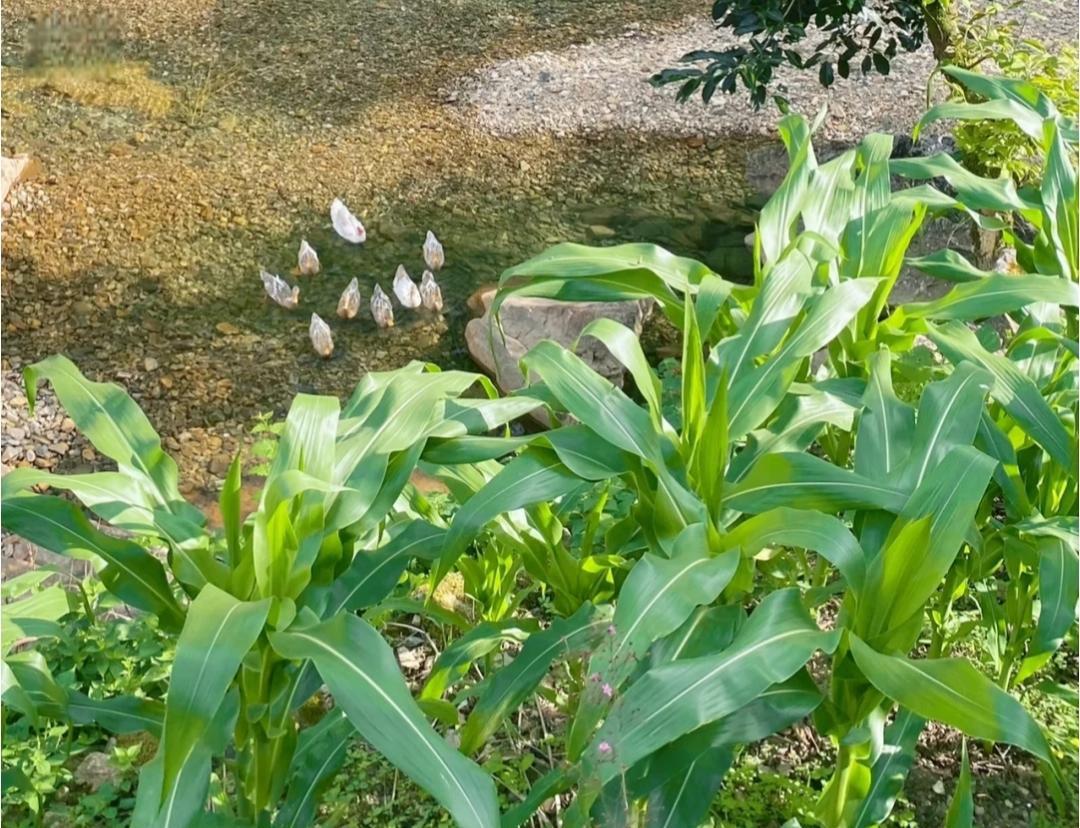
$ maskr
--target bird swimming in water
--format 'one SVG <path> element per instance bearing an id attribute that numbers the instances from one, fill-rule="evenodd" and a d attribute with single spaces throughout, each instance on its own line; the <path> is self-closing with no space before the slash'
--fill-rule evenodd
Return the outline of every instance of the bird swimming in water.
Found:
<path id="1" fill-rule="evenodd" d="M 319 273 L 320 269 L 320 264 L 318 256 L 316 252 L 306 240 L 302 239 L 300 245 L 298 255 L 298 275 L 313 276 Z"/>
<path id="2" fill-rule="evenodd" d="M 329 326 L 316 314 L 312 312 L 311 321 L 309 327 L 309 337 L 316 352 L 325 359 L 329 358 L 332 354 L 334 346 Z"/>
<path id="3" fill-rule="evenodd" d="M 337 308 L 337 315 L 344 319 L 352 319 L 357 315 L 361 300 L 361 295 L 359 290 L 357 278 L 353 278 L 341 295 Z"/>
<path id="4" fill-rule="evenodd" d="M 440 287 L 435 280 L 434 275 L 430 270 L 424 270 L 419 290 L 424 309 L 441 312 L 443 307 L 443 301 Z"/>
<path id="5" fill-rule="evenodd" d="M 300 290 L 298 286 L 290 288 L 288 284 L 281 278 L 264 270 L 260 270 L 260 276 L 267 294 L 273 301 L 282 307 L 291 310 L 298 306 Z"/>
<path id="6" fill-rule="evenodd" d="M 394 327 L 394 318 L 392 305 L 390 300 L 377 283 L 374 288 L 370 302 L 370 306 L 373 319 L 380 328 Z"/>
<path id="7" fill-rule="evenodd" d="M 429 229 L 423 247 L 423 253 L 425 262 L 430 270 L 438 272 L 443 265 L 445 260 L 443 247 L 434 234 Z"/>
<path id="8" fill-rule="evenodd" d="M 366 231 L 360 220 L 336 197 L 331 204 L 330 212 L 333 229 L 346 241 L 356 244 L 364 243 L 366 239 Z"/>
<path id="9" fill-rule="evenodd" d="M 409 276 L 403 265 L 399 265 L 393 280 L 393 290 L 399 301 L 403 307 L 412 309 L 420 306 L 422 301 L 420 293 L 416 285 Z"/>

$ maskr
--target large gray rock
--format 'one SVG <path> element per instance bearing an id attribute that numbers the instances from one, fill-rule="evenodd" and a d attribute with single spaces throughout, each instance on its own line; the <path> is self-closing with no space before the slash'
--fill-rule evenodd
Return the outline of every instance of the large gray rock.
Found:
<path id="1" fill-rule="evenodd" d="M 494 379 L 504 393 L 524 387 L 525 379 L 518 365 L 519 360 L 538 342 L 549 339 L 569 348 L 587 325 L 595 319 L 605 317 L 621 323 L 640 335 L 643 324 L 651 309 L 651 301 L 593 302 L 567 302 L 531 297 L 511 298 L 501 306 L 499 314 L 502 332 L 491 321 L 490 307 L 495 291 L 494 287 L 483 289 L 469 303 L 483 309 L 483 315 L 468 322 L 465 333 L 466 343 L 472 357 L 482 369 Z M 623 367 L 598 340 L 585 336 L 575 352 L 596 371 L 617 385 L 622 385 Z"/>

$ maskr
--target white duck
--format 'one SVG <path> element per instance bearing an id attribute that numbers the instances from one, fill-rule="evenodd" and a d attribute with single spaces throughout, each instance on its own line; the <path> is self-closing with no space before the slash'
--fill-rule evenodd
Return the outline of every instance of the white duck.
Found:
<path id="1" fill-rule="evenodd" d="M 377 325 L 381 328 L 394 327 L 394 322 L 393 308 L 389 298 L 377 283 L 374 288 L 370 302 L 371 313 Z"/>
<path id="2" fill-rule="evenodd" d="M 304 239 L 302 239 L 300 245 L 298 253 L 298 274 L 306 276 L 313 276 L 319 273 L 320 269 L 320 262 L 317 254 L 313 247 Z"/>
<path id="3" fill-rule="evenodd" d="M 265 290 L 269 297 L 280 306 L 290 310 L 295 309 L 298 305 L 300 290 L 298 286 L 290 288 L 288 284 L 281 278 L 262 269 L 260 275 Z"/>
<path id="4" fill-rule="evenodd" d="M 423 247 L 423 253 L 425 262 L 430 270 L 435 271 L 439 271 L 445 262 L 444 251 L 442 246 L 432 231 L 428 231 L 426 237 Z"/>
<path id="5" fill-rule="evenodd" d="M 359 290 L 357 278 L 353 278 L 341 295 L 337 308 L 337 315 L 344 319 L 352 319 L 357 315 L 361 300 L 361 295 Z"/>
<path id="6" fill-rule="evenodd" d="M 443 301 L 440 288 L 435 280 L 434 275 L 430 270 L 424 270 L 419 290 L 424 308 L 431 311 L 441 312 L 443 308 Z"/>
<path id="7" fill-rule="evenodd" d="M 311 320 L 309 327 L 309 337 L 316 352 L 325 359 L 329 358 L 332 355 L 334 346 L 330 329 L 326 322 L 321 319 L 317 314 L 312 313 Z"/>
<path id="8" fill-rule="evenodd" d="M 393 281 L 393 290 L 400 303 L 403 307 L 412 309 L 420 306 L 422 301 L 420 293 L 416 285 L 409 276 L 403 265 L 398 265 Z"/>
<path id="9" fill-rule="evenodd" d="M 366 242 L 366 230 L 360 221 L 343 203 L 340 199 L 335 198 L 331 204 L 330 213 L 333 229 L 346 241 L 356 244 L 360 244 Z"/>

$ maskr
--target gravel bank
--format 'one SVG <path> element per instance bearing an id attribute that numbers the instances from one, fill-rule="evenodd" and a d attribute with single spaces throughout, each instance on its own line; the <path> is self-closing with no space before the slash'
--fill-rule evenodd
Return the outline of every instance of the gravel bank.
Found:
<path id="1" fill-rule="evenodd" d="M 719 93 L 708 106 L 697 97 L 681 105 L 674 101 L 676 87 L 653 89 L 647 82 L 651 73 L 676 64 L 681 55 L 698 48 L 724 48 L 736 39 L 717 35 L 709 18 L 691 17 L 671 32 L 655 33 L 634 24 L 619 36 L 496 63 L 472 75 L 462 87 L 459 94 L 481 126 L 501 136 L 545 131 L 560 135 L 632 129 L 665 135 L 723 137 L 772 134 L 777 116 L 772 106 L 753 113 L 743 94 L 731 97 Z M 816 72 L 780 71 L 776 91 L 782 91 L 799 111 L 811 114 L 827 103 L 830 109 L 820 137 L 849 142 L 870 131 L 906 132 L 924 110 L 926 80 L 935 63 L 928 46 L 918 52 L 898 55 L 889 76 L 853 76 L 825 91 L 817 82 Z M 1023 33 L 1049 43 L 1076 44 L 1079 29 L 1075 1 L 1050 0 L 1044 3 L 1032 2 L 1017 12 Z"/>

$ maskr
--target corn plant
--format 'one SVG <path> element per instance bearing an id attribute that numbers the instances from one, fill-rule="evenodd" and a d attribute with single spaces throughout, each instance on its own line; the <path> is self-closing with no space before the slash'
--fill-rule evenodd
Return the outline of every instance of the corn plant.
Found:
<path id="1" fill-rule="evenodd" d="M 358 734 L 431 793 L 464 827 L 498 825 L 494 784 L 487 774 L 447 743 L 429 724 L 399 671 L 391 650 L 376 630 L 354 612 L 377 603 L 393 588 L 411 558 L 434 559 L 442 551 L 444 529 L 420 519 L 410 510 L 409 478 L 428 440 L 488 431 L 523 412 L 522 400 L 498 400 L 487 381 L 463 372 L 441 372 L 417 362 L 395 372 L 366 375 L 344 407 L 334 398 L 300 395 L 290 410 L 255 512 L 241 514 L 240 456 L 231 464 L 221 496 L 222 533 L 208 532 L 203 515 L 179 495 L 177 468 L 136 403 L 117 386 L 89 381 L 64 357 L 51 357 L 26 369 L 27 393 L 32 405 L 39 380 L 47 380 L 78 427 L 117 470 L 64 476 L 28 469 L 14 470 L 3 478 L 3 527 L 47 549 L 104 563 L 99 575 L 109 591 L 133 608 L 156 615 L 162 628 L 178 636 L 165 704 L 145 698 L 75 699 L 40 669 L 5 670 L 4 703 L 28 697 L 43 715 L 95 721 L 114 732 L 149 731 L 158 741 L 157 755 L 141 770 L 134 826 L 241 825 L 311 825 L 321 791 L 344 761 L 346 747 Z M 326 684 L 335 707 L 313 726 L 301 729 L 296 712 Z M 42 486 L 70 493 L 113 531 L 103 531 L 69 498 L 31 491 Z M 476 399 L 461 396 L 478 382 L 489 394 Z"/>
<path id="2" fill-rule="evenodd" d="M 693 823 L 722 778 L 737 743 L 759 739 L 809 714 L 838 747 L 837 770 L 823 793 L 817 814 L 823 825 L 874 825 L 886 818 L 901 788 L 925 719 L 938 719 L 978 739 L 1016 744 L 1039 759 L 1054 782 L 1053 758 L 1042 730 L 1003 688 L 1036 672 L 1076 619 L 1076 492 L 1075 267 L 1062 247 L 1075 233 L 1075 174 L 1062 148 L 1076 130 L 1022 86 L 1003 84 L 1012 97 L 995 111 L 1024 118 L 1048 140 L 1048 170 L 1039 199 L 1017 193 L 1008 181 L 983 182 L 945 156 L 892 162 L 890 139 L 877 135 L 825 165 L 815 163 L 808 124 L 794 115 L 780 123 L 792 163 L 783 185 L 761 214 L 753 286 L 732 286 L 700 264 L 643 244 L 596 249 L 564 244 L 506 272 L 494 308 L 512 294 L 602 300 L 651 298 L 684 335 L 680 428 L 662 418 L 658 381 L 630 331 L 604 319 L 587 329 L 622 362 L 642 405 L 590 370 L 569 349 L 541 342 L 522 361 L 539 383 L 524 391 L 579 422 L 532 441 L 476 498 L 494 519 L 502 501 L 516 507 L 570 493 L 578 480 L 620 479 L 637 497 L 631 521 L 647 548 L 621 587 L 607 637 L 591 656 L 567 739 L 568 764 L 551 772 L 513 816 L 522 819 L 551 793 L 578 786 L 568 825 L 598 820 L 621 824 L 645 807 L 647 824 Z M 885 311 L 911 239 L 928 213 L 957 210 L 986 227 L 1008 229 L 1012 209 L 1038 228 L 1037 240 L 1019 256 L 1033 272 L 1017 276 L 983 274 L 951 253 L 916 261 L 930 274 L 965 281 L 941 299 Z M 946 657 L 956 637 L 947 631 L 953 603 L 978 594 L 980 605 L 997 606 L 984 584 L 996 572 L 1006 581 L 1008 619 L 996 684 L 965 660 Z M 895 367 L 918 333 L 929 337 L 953 367 L 939 366 L 914 407 L 893 392 Z M 747 620 L 736 603 L 748 597 L 757 571 L 772 558 L 809 553 L 818 559 L 799 590 L 768 592 Z M 1022 326 L 1002 355 L 986 348 L 964 323 L 1012 313 Z M 890 192 L 890 176 L 948 177 L 956 195 L 921 186 Z M 823 697 L 803 669 L 818 650 L 831 657 L 830 686 Z M 819 628 L 810 612 L 828 601 L 840 611 L 828 630 Z M 971 787 L 962 777 L 955 808 L 963 812 Z M 907 657 L 927 633 L 928 658 Z M 1025 378 L 1019 361 L 1038 363 L 1042 372 Z M 926 121 L 957 112 L 931 111 Z"/>

